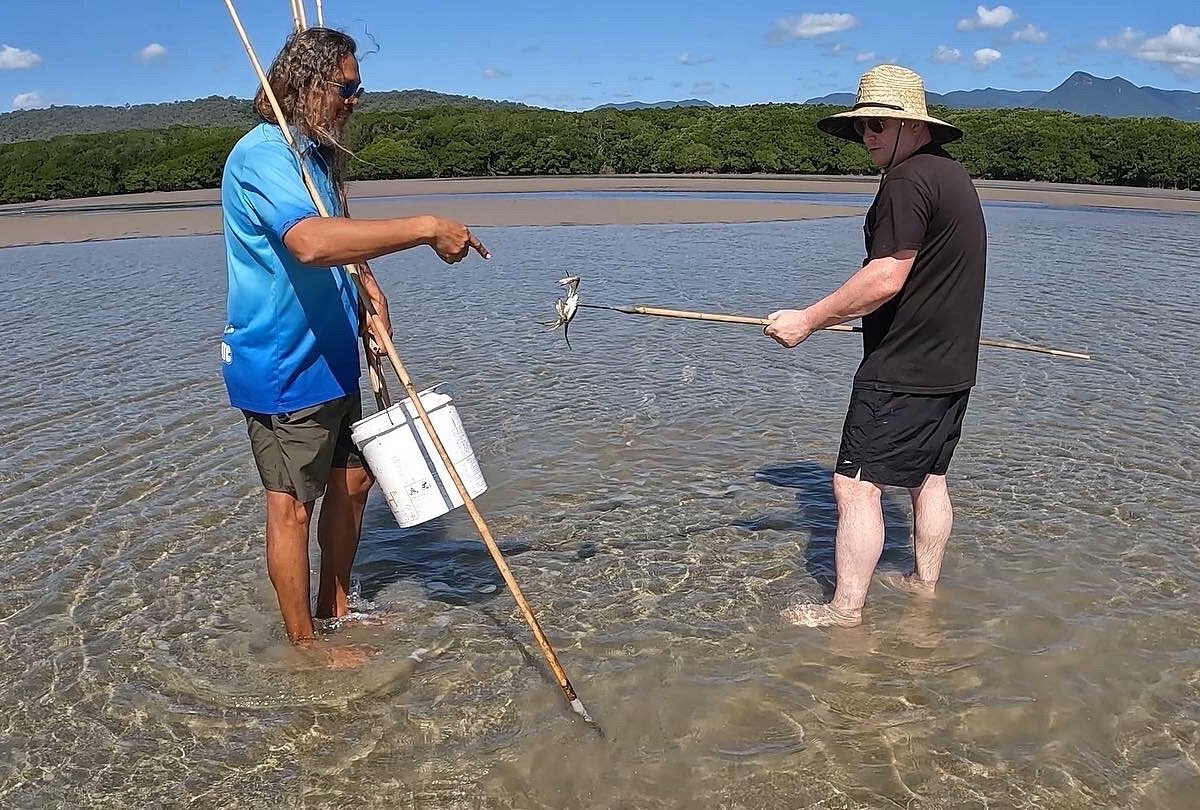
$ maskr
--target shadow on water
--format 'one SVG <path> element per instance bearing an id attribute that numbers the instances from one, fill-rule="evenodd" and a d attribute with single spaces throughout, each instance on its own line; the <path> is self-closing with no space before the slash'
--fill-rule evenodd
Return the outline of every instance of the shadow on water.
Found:
<path id="1" fill-rule="evenodd" d="M 452 515 L 443 516 L 414 527 L 400 528 L 384 502 L 371 500 L 365 515 L 361 542 L 354 569 L 354 576 L 360 580 L 362 597 L 373 602 L 389 586 L 403 581 L 418 584 L 426 598 L 454 606 L 482 605 L 506 594 L 506 586 L 485 545 L 477 536 L 457 536 L 458 528 L 451 534 Z M 507 560 L 532 550 L 528 544 L 511 542 L 502 545 L 501 550 Z"/>
<path id="2" fill-rule="evenodd" d="M 804 552 L 804 567 L 809 576 L 819 584 L 826 600 L 832 598 L 836 582 L 834 549 L 838 514 L 832 488 L 833 470 L 815 462 L 801 461 L 765 467 L 756 472 L 756 479 L 773 485 L 797 490 L 796 495 L 797 510 L 794 517 L 781 519 L 778 513 L 738 521 L 733 525 L 750 531 L 773 530 L 808 534 Z M 880 566 L 907 571 L 912 568 L 911 527 L 907 495 L 892 488 L 883 491 L 883 507 L 885 527 L 884 548 Z"/>

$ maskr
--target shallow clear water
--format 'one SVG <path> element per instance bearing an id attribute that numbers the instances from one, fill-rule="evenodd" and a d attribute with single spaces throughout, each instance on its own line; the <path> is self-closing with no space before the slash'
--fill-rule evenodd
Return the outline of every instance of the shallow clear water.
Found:
<path id="1" fill-rule="evenodd" d="M 987 349 L 951 479 L 958 513 L 940 597 L 930 604 L 876 588 L 862 628 L 828 633 L 783 626 L 775 614 L 794 596 L 818 597 L 829 580 L 835 512 L 827 483 L 859 344 L 852 335 L 822 334 L 788 353 L 750 327 L 688 323 L 585 310 L 571 327 L 573 351 L 536 323 L 550 318 L 559 275 L 582 273 L 584 300 L 763 314 L 830 289 L 860 261 L 861 221 L 845 219 L 754 225 L 483 229 L 495 260 L 446 267 L 424 250 L 374 263 L 391 300 L 398 345 L 419 385 L 447 382 L 491 485 L 479 503 L 581 696 L 609 735 L 603 741 L 573 719 L 468 518 L 460 511 L 415 530 L 399 531 L 380 497 L 370 501 L 357 570 L 367 622 L 344 627 L 339 635 L 383 650 L 360 672 L 330 672 L 294 659 L 283 639 L 262 556 L 261 499 L 240 417 L 225 405 L 217 348 L 224 310 L 224 259 L 219 236 L 3 250 L 0 268 L 0 333 L 5 345 L 0 472 L 0 747 L 0 806 L 35 806 L 676 807 L 1189 807 L 1200 784 L 1200 553 L 1200 412 L 1195 387 L 1200 291 L 1194 277 L 1196 217 L 989 207 L 991 254 L 985 333 L 1096 352 L 1091 364 Z M 889 495 L 887 570 L 907 564 L 908 505 Z"/>

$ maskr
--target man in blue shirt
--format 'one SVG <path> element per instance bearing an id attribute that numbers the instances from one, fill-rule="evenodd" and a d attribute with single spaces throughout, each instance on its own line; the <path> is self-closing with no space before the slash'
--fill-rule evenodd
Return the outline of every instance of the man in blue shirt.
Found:
<path id="1" fill-rule="evenodd" d="M 317 532 L 322 554 L 315 617 L 332 618 L 348 613 L 348 589 L 365 503 L 374 480 L 350 437 L 350 425 L 361 417 L 359 378 L 360 305 L 355 285 L 343 265 L 358 264 L 368 296 L 390 334 L 387 302 L 366 262 L 374 257 L 427 244 L 448 264 L 463 260 L 472 248 L 487 259 L 487 251 L 463 224 L 433 216 L 386 220 L 356 220 L 346 216 L 344 180 L 347 150 L 341 145 L 342 130 L 363 94 L 354 39 L 330 29 L 313 28 L 291 35 L 267 75 L 298 146 L 294 151 L 286 141 L 262 90 L 255 106 L 264 122 L 245 135 L 232 150 L 225 167 L 221 189 L 228 264 L 228 316 L 221 348 L 224 376 L 231 404 L 244 412 L 255 461 L 266 491 L 267 566 L 290 641 L 310 647 L 315 639 L 309 584 L 308 541 L 315 501 L 324 497 Z M 322 219 L 303 181 L 302 160 L 332 217 Z"/>

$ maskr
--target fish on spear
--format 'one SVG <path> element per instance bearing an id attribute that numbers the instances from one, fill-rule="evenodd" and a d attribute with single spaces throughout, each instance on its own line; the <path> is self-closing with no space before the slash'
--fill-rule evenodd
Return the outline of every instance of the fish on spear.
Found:
<path id="1" fill-rule="evenodd" d="M 546 324 L 552 331 L 562 327 L 566 339 L 568 328 L 580 309 L 601 309 L 627 314 L 750 325 L 765 327 L 772 322 L 767 318 L 719 313 L 702 312 L 635 305 L 607 305 L 581 303 L 580 296 L 581 276 L 573 274 L 557 281 L 567 289 L 566 298 L 557 298 L 555 304 L 557 319 Z M 1073 359 L 1090 360 L 1092 355 L 1086 353 L 1057 348 L 982 337 L 978 345 L 1045 354 Z M 862 327 L 841 324 L 826 327 L 824 331 L 862 333 Z M 570 348 L 569 338 L 566 345 Z"/>
<path id="2" fill-rule="evenodd" d="M 545 324 L 553 331 L 561 327 L 568 348 L 571 349 L 568 333 L 569 324 L 575 317 L 579 303 L 579 294 L 578 290 L 581 280 L 579 275 L 565 277 L 557 281 L 558 285 L 563 285 L 566 289 L 566 298 L 557 298 L 555 304 L 557 317 L 555 321 Z"/>

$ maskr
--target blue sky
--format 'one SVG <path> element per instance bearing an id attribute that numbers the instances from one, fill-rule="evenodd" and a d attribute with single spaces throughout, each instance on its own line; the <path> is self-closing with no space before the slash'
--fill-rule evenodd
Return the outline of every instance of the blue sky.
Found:
<path id="1" fill-rule="evenodd" d="M 611 102 L 699 97 L 720 104 L 798 101 L 836 91 L 852 91 L 862 70 L 887 60 L 922 72 L 932 91 L 978 88 L 1051 89 L 1077 69 L 1103 76 L 1121 75 L 1139 85 L 1200 90 L 1200 1 L 1164 0 L 1131 4 L 1011 0 L 1011 5 L 925 0 L 796 2 L 705 0 L 614 0 L 594 2 L 401 2 L 397 0 L 326 0 L 326 20 L 369 47 L 368 32 L 380 48 L 363 62 L 367 89 L 422 88 L 580 110 Z M 212 95 L 249 96 L 256 84 L 221 0 L 111 0 L 101 3 L 59 0 L 0 1 L 0 110 L 56 104 L 119 104 L 180 100 Z M 283 0 L 236 0 L 241 14 L 263 61 L 273 56 L 290 27 L 290 3 Z M 316 0 L 306 0 L 312 18 Z"/>

